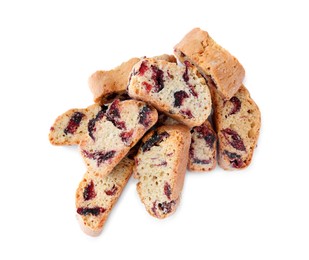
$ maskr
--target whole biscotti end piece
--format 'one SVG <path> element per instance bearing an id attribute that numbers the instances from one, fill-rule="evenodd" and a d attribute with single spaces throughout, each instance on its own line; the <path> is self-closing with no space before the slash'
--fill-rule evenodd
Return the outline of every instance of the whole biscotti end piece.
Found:
<path id="1" fill-rule="evenodd" d="M 196 66 L 201 74 L 204 76 L 207 82 L 208 86 L 216 88 L 223 99 L 229 100 L 237 91 L 242 84 L 245 75 L 245 71 L 243 67 L 236 58 L 214 41 L 207 32 L 202 30 L 199 28 L 195 28 L 186 35 L 174 48 L 174 52 L 177 58 L 183 63 L 188 61 Z"/>
<path id="2" fill-rule="evenodd" d="M 186 63 L 186 66 L 179 66 L 175 63 L 168 62 L 164 60 L 147 59 L 147 58 L 137 63 L 133 68 L 130 77 L 128 85 L 128 93 L 132 98 L 144 101 L 151 104 L 158 110 L 180 122 L 190 127 L 201 125 L 209 116 L 211 109 L 211 99 L 210 92 L 203 77 L 200 74 L 190 63 Z"/>
<path id="3" fill-rule="evenodd" d="M 125 157 L 113 170 L 109 175 L 102 178 L 98 175 L 88 170 L 79 185 L 76 192 L 76 204 L 77 216 L 82 229 L 85 233 L 92 236 L 96 236 L 100 234 L 102 230 L 106 220 L 121 194 L 133 171 L 134 160 Z"/>
<path id="4" fill-rule="evenodd" d="M 162 126 L 148 133 L 142 140 L 138 153 L 135 158 L 134 177 L 138 179 L 137 190 L 140 198 L 149 214 L 157 218 L 165 218 L 174 213 L 180 201 L 180 197 L 184 182 L 188 157 L 191 135 L 188 127 L 181 125 L 171 125 L 169 126 Z"/>
<path id="5" fill-rule="evenodd" d="M 242 85 L 235 95 L 229 100 L 223 100 L 221 96 L 216 92 L 212 92 L 214 105 L 214 121 L 215 121 L 218 138 L 218 160 L 219 166 L 226 170 L 242 169 L 247 167 L 251 162 L 254 151 L 258 140 L 261 124 L 261 114 L 259 108 L 251 97 L 247 89 Z"/>

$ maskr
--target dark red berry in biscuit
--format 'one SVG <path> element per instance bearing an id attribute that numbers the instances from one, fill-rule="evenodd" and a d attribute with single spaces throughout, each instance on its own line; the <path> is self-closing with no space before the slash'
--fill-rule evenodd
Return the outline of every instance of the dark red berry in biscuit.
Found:
<path id="1" fill-rule="evenodd" d="M 147 61 L 143 61 L 141 64 L 138 72 L 140 76 L 143 76 L 145 73 L 149 68 L 147 65 Z"/>
<path id="2" fill-rule="evenodd" d="M 170 196 L 172 192 L 171 191 L 171 187 L 168 182 L 165 182 L 164 187 L 164 194 L 166 195 L 169 200 L 170 200 Z"/>
<path id="3" fill-rule="evenodd" d="M 91 182 L 86 186 L 84 190 L 83 195 L 84 200 L 90 200 L 96 197 L 95 187 L 93 182 L 91 179 Z"/>
<path id="4" fill-rule="evenodd" d="M 227 155 L 230 160 L 231 166 L 235 168 L 242 168 L 242 167 L 244 163 L 242 159 L 241 160 L 241 156 L 235 153 L 230 152 L 226 150 L 224 150 L 223 154 Z"/>
<path id="5" fill-rule="evenodd" d="M 186 110 L 181 110 L 179 111 L 180 113 L 181 114 L 185 116 L 185 117 L 190 119 L 193 118 L 192 112 L 188 109 Z"/>
<path id="6" fill-rule="evenodd" d="M 142 82 L 142 84 L 145 88 L 148 93 L 152 90 L 153 87 L 150 83 L 146 82 Z"/>
<path id="7" fill-rule="evenodd" d="M 90 137 L 94 140 L 95 140 L 93 133 L 96 131 L 95 125 L 97 121 L 101 120 L 105 114 L 108 107 L 104 105 L 102 107 L 101 105 L 101 110 L 97 113 L 96 117 L 90 120 L 89 119 L 88 126 L 88 133 Z"/>
<path id="8" fill-rule="evenodd" d="M 96 207 L 92 208 L 84 207 L 86 208 L 81 207 L 77 209 L 77 213 L 84 216 L 89 215 L 98 216 L 100 214 L 105 212 L 107 210 L 102 207 Z"/>
<path id="9" fill-rule="evenodd" d="M 208 147 L 213 148 L 213 145 L 216 139 L 216 138 L 213 132 L 205 125 L 200 125 L 202 126 L 195 127 L 194 130 L 198 133 L 197 137 L 199 138 L 203 138 L 205 140 Z"/>
<path id="10" fill-rule="evenodd" d="M 121 130 L 126 129 L 126 127 L 125 122 L 120 120 L 120 116 L 119 105 L 120 100 L 119 99 L 115 99 L 111 104 L 109 108 L 106 113 L 106 116 L 107 120 L 108 120 L 114 124 L 114 126 Z"/>
<path id="11" fill-rule="evenodd" d="M 74 134 L 79 126 L 82 119 L 85 115 L 84 114 L 79 112 L 75 112 L 71 118 L 70 119 L 67 126 L 64 130 L 64 132 L 66 135 L 69 134 Z"/>
<path id="12" fill-rule="evenodd" d="M 161 91 L 164 87 L 164 72 L 157 67 L 153 65 L 151 65 L 152 72 L 152 76 L 151 77 L 155 84 L 153 88 L 153 91 L 156 92 L 156 93 Z"/>
<path id="13" fill-rule="evenodd" d="M 180 107 L 183 103 L 184 99 L 189 97 L 189 96 L 186 92 L 181 90 L 182 91 L 178 91 L 174 93 L 174 98 L 175 98 L 174 102 L 174 106 L 176 107 Z"/>
<path id="14" fill-rule="evenodd" d="M 169 202 L 166 201 L 161 203 L 158 203 L 158 206 L 159 210 L 163 211 L 163 214 L 166 214 L 171 212 L 172 210 L 172 206 L 176 204 L 174 200 L 173 200 Z"/>
<path id="15" fill-rule="evenodd" d="M 221 130 L 221 131 L 225 139 L 229 142 L 231 146 L 238 150 L 242 151 L 246 151 L 246 149 L 243 142 L 241 137 L 237 134 L 237 132 L 229 128 L 228 128 Z"/>
<path id="16" fill-rule="evenodd" d="M 167 132 L 163 132 L 159 134 L 155 131 L 153 135 L 144 143 L 142 144 L 141 148 L 143 152 L 149 151 L 154 145 L 157 145 L 166 138 L 170 136 L 169 135 Z"/>
<path id="17" fill-rule="evenodd" d="M 122 142 L 129 146 L 132 142 L 132 136 L 134 131 L 133 129 L 127 132 L 124 132 L 120 133 L 120 135 Z"/>
<path id="18" fill-rule="evenodd" d="M 189 83 L 189 76 L 188 69 L 191 65 L 189 61 L 186 61 L 184 62 L 185 66 L 185 71 L 183 75 L 183 79 L 189 88 L 190 93 L 195 97 L 198 97 L 198 95 L 195 90 L 193 86 Z"/>
<path id="19" fill-rule="evenodd" d="M 228 115 L 231 115 L 236 113 L 240 111 L 241 107 L 241 102 L 238 98 L 234 96 L 235 97 L 233 97 L 229 100 L 233 105 L 233 107 Z"/>
<path id="20" fill-rule="evenodd" d="M 145 127 L 148 127 L 150 123 L 150 121 L 151 121 L 149 117 L 151 110 L 148 106 L 143 106 L 139 113 L 139 124 L 141 124 Z"/>
<path id="21" fill-rule="evenodd" d="M 112 151 L 105 152 L 101 151 L 93 152 L 89 152 L 85 150 L 83 150 L 83 152 L 84 156 L 90 159 L 97 160 L 97 166 L 99 167 L 103 162 L 107 161 L 112 158 L 113 158 L 116 152 L 117 151 L 112 150 Z"/>
<path id="22" fill-rule="evenodd" d="M 201 160 L 197 158 L 193 158 L 193 163 L 198 164 L 208 164 L 211 162 L 210 158 L 209 160 Z"/>
<path id="23" fill-rule="evenodd" d="M 103 191 L 107 194 L 105 195 L 111 196 L 115 195 L 118 189 L 118 187 L 114 184 L 110 190 L 107 190 Z"/>

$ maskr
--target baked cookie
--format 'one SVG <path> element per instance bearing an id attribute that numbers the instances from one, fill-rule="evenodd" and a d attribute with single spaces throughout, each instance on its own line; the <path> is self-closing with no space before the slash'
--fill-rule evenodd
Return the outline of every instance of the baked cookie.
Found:
<path id="1" fill-rule="evenodd" d="M 139 180 L 137 186 L 137 190 L 140 198 L 149 214 L 157 218 L 164 218 L 174 213 L 179 203 L 185 175 L 188 157 L 190 142 L 190 131 L 186 126 L 180 125 L 173 125 L 169 126 L 162 126 L 148 133 L 142 140 L 138 153 L 135 158 L 134 177 Z"/>
<path id="2" fill-rule="evenodd" d="M 217 145 L 217 141 L 216 134 L 208 120 L 200 126 L 195 127 L 191 129 L 191 141 L 189 153 L 188 170 L 193 171 L 209 171 L 215 168 L 216 164 Z"/>
<path id="3" fill-rule="evenodd" d="M 218 162 L 221 167 L 226 170 L 239 169 L 247 167 L 250 163 L 257 143 L 261 122 L 261 115 L 258 107 L 251 97 L 247 89 L 242 85 L 236 94 L 229 100 L 225 101 L 217 92 L 213 91 L 214 117 L 219 143 L 218 148 L 219 151 L 218 156 Z"/>
<path id="4" fill-rule="evenodd" d="M 117 99 L 107 106 L 103 104 L 102 108 L 93 119 L 88 122 L 88 135 L 79 144 L 81 154 L 85 162 L 91 171 L 98 174 L 102 177 L 108 175 L 111 171 L 138 141 L 146 132 L 149 129 L 156 123 L 158 115 L 156 110 L 148 106 L 144 102 L 133 100 L 120 101 Z"/>
<path id="5" fill-rule="evenodd" d="M 211 109 L 211 98 L 209 90 L 203 78 L 191 64 L 187 63 L 185 67 L 181 67 L 176 64 L 161 60 L 149 59 L 146 58 L 137 63 L 132 70 L 128 86 L 128 92 L 129 96 L 135 99 L 142 100 L 152 105 L 160 111 L 180 122 L 190 127 L 201 125 L 209 116 Z"/>
<path id="6" fill-rule="evenodd" d="M 128 79 L 133 66 L 141 59 L 139 58 L 133 58 L 123 63 L 117 67 L 109 71 L 98 71 L 91 75 L 88 81 L 89 87 L 93 95 L 94 102 L 96 103 L 103 104 L 111 102 L 117 98 L 123 100 L 127 99 L 126 90 Z M 153 58 L 157 59 L 164 60 L 171 62 L 176 62 L 176 58 L 172 55 L 164 54 Z"/>
<path id="7" fill-rule="evenodd" d="M 88 234 L 94 236 L 98 235 L 101 231 L 106 220 L 113 207 L 121 194 L 133 171 L 134 160 L 125 157 L 113 170 L 108 176 L 102 177 L 88 170 L 80 183 L 76 193 L 76 203 L 77 215 L 83 230 Z"/>
<path id="8" fill-rule="evenodd" d="M 177 58 L 183 63 L 188 61 L 198 68 L 199 72 L 204 76 L 209 87 L 213 86 L 216 87 L 221 96 L 225 99 L 228 100 L 235 94 L 241 85 L 245 75 L 245 71 L 243 67 L 235 57 L 233 56 L 226 50 L 219 45 L 211 38 L 207 32 L 197 28 L 195 28 L 186 35 L 174 48 L 174 52 Z"/>
<path id="9" fill-rule="evenodd" d="M 89 120 L 95 116 L 101 109 L 100 105 L 95 104 L 83 109 L 71 109 L 62 114 L 63 115 L 58 116 L 54 123 L 50 129 L 49 138 L 50 143 L 54 145 L 75 145 L 79 143 L 85 136 L 88 132 L 87 128 Z"/>

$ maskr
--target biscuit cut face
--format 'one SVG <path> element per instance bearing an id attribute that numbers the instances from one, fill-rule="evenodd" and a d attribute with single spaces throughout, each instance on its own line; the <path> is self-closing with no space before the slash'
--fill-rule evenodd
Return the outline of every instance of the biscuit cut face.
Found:
<path id="1" fill-rule="evenodd" d="M 222 99 L 220 95 L 213 90 L 214 112 L 214 121 L 215 121 L 219 144 L 218 149 L 218 160 L 219 166 L 226 170 L 241 169 L 246 168 L 251 162 L 254 150 L 256 146 L 259 135 L 261 124 L 261 115 L 258 107 L 251 97 L 247 89 L 243 85 L 231 99 L 226 101 Z"/>
<path id="2" fill-rule="evenodd" d="M 205 172 L 210 171 L 216 167 L 217 153 L 217 139 L 216 134 L 208 120 L 200 126 L 194 127 L 191 131 L 191 141 L 189 155 L 188 166 L 188 170 L 193 171 Z"/>
<path id="3" fill-rule="evenodd" d="M 88 134 L 86 138 L 80 142 L 80 152 L 87 166 L 92 171 L 103 177 L 109 174 L 111 171 L 138 141 L 156 122 L 158 117 L 157 112 L 154 108 L 148 106 L 144 102 L 133 100 L 120 101 L 117 99 L 107 106 L 102 106 L 102 108 L 93 119 L 90 120 L 88 124 Z"/>
<path id="4" fill-rule="evenodd" d="M 185 125 L 192 127 L 200 125 L 208 118 L 211 110 L 211 98 L 209 90 L 204 79 L 191 64 L 187 63 L 185 67 L 181 67 L 176 64 L 160 60 L 148 59 L 143 59 L 133 67 L 128 86 L 128 93 L 132 98 L 144 101 L 154 106 L 155 108 Z"/>
<path id="5" fill-rule="evenodd" d="M 54 145 L 75 145 L 79 144 L 82 139 L 87 135 L 88 131 L 87 129 L 88 125 L 88 121 L 96 115 L 101 109 L 100 105 L 95 104 L 83 109 L 71 109 L 62 114 L 63 115 L 58 116 L 54 123 L 50 129 L 49 138 L 50 143 Z"/>
<path id="6" fill-rule="evenodd" d="M 157 218 L 165 218 L 174 213 L 179 203 L 184 181 L 186 170 L 190 141 L 190 131 L 186 126 L 180 125 L 171 125 L 169 126 L 162 126 L 148 133 L 143 139 L 137 155 L 135 158 L 134 177 L 138 179 L 137 190 L 141 200 L 149 214 Z"/>
<path id="7" fill-rule="evenodd" d="M 238 60 L 226 50 L 219 45 L 211 38 L 207 32 L 197 28 L 195 28 L 186 35 L 174 48 L 175 56 L 184 64 L 187 60 L 194 65 L 205 78 L 208 86 L 211 87 L 215 87 L 224 100 L 228 100 L 235 94 L 242 84 L 245 74 L 245 70 Z"/>
<path id="8" fill-rule="evenodd" d="M 101 104 L 109 103 L 116 99 L 125 100 L 129 99 L 128 95 L 126 94 L 126 90 L 129 77 L 131 71 L 134 65 L 142 59 L 139 58 L 132 58 L 113 69 L 108 71 L 101 70 L 97 71 L 91 75 L 88 81 L 89 87 L 93 95 L 94 102 Z M 176 63 L 176 58 L 172 55 L 164 54 L 157 56 L 153 57 L 154 59 L 163 60 Z"/>
<path id="9" fill-rule="evenodd" d="M 127 157 L 125 157 L 113 170 L 109 175 L 103 178 L 89 170 L 87 171 L 79 185 L 76 192 L 76 205 L 77 215 L 83 230 L 87 235 L 98 236 L 102 230 L 106 220 L 111 211 L 121 194 L 133 171 L 134 160 Z"/>

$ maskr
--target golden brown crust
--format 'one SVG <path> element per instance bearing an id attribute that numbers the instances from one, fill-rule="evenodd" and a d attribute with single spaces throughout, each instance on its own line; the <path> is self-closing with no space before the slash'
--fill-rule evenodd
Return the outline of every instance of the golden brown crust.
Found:
<path id="1" fill-rule="evenodd" d="M 132 68 L 140 59 L 138 58 L 133 58 L 123 63 L 114 69 L 109 71 L 98 71 L 91 75 L 88 82 L 90 90 L 93 94 L 93 98 L 95 103 L 105 104 L 106 98 L 110 95 L 115 93 L 119 94 L 125 92 L 130 72 Z"/>
<path id="2" fill-rule="evenodd" d="M 197 28 L 195 28 L 186 35 L 174 48 L 175 54 L 180 61 L 183 62 L 187 60 L 196 66 L 200 72 L 208 81 L 212 80 L 215 84 L 221 96 L 225 99 L 230 99 L 237 91 L 241 85 L 245 75 L 245 71 L 243 67 L 235 57 L 233 56 L 226 50 L 219 45 L 211 38 L 207 32 Z M 209 81 L 207 85 L 210 85 Z"/>

